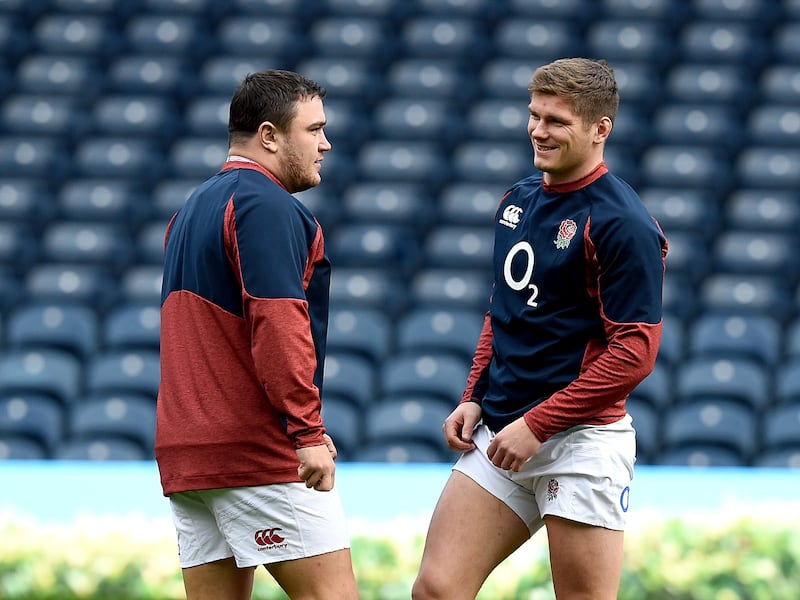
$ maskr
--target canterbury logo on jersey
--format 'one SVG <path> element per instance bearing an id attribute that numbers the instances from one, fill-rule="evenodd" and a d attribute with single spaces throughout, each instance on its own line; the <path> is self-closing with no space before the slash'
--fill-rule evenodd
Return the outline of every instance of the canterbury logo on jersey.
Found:
<path id="1" fill-rule="evenodd" d="M 512 229 L 515 229 L 520 221 L 523 210 L 521 207 L 511 204 L 504 209 L 501 217 L 499 223 Z"/>

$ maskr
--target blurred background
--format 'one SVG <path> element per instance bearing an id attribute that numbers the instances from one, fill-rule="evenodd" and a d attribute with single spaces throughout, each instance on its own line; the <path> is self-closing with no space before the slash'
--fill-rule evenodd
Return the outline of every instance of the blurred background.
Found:
<path id="1" fill-rule="evenodd" d="M 639 440 L 640 465 L 800 468 L 800 60 L 800 0 L 0 0 L 0 406 L 0 459 L 151 461 L 158 366 L 159 307 L 163 234 L 168 220 L 195 186 L 218 170 L 227 152 L 227 104 L 243 75 L 266 68 L 294 69 L 326 86 L 327 133 L 334 149 L 326 155 L 321 186 L 297 195 L 320 219 L 334 267 L 323 415 L 345 462 L 446 463 L 453 459 L 441 440 L 440 424 L 460 397 L 489 296 L 493 212 L 506 186 L 534 170 L 526 130 L 529 77 L 537 66 L 563 56 L 607 58 L 620 82 L 621 108 L 606 152 L 608 166 L 634 186 L 669 238 L 663 341 L 656 369 L 628 401 Z"/>

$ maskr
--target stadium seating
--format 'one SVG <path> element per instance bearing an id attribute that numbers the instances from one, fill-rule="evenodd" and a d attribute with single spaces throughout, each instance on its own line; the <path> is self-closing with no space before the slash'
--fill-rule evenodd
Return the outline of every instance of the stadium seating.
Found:
<path id="1" fill-rule="evenodd" d="M 796 240 L 800 225 L 800 3 L 794 0 L 318 0 L 310 13 L 304 0 L 2 0 L 0 4 L 0 86 L 7 90 L 0 107 L 0 458 L 152 459 L 150 443 L 121 439 L 110 421 L 78 436 L 67 429 L 69 408 L 95 394 L 142 394 L 152 404 L 157 390 L 163 235 L 169 220 L 201 181 L 218 170 L 227 153 L 227 111 L 232 91 L 247 73 L 266 68 L 296 69 L 326 87 L 326 132 L 334 148 L 325 156 L 322 185 L 296 195 L 319 218 L 333 265 L 324 412 L 345 460 L 447 462 L 452 456 L 399 430 L 388 440 L 376 440 L 368 413 L 395 398 L 434 394 L 450 406 L 459 399 L 491 291 L 492 226 L 501 197 L 514 181 L 535 171 L 526 130 L 529 79 L 537 66 L 556 57 L 582 55 L 608 59 L 615 71 L 622 101 L 605 157 L 610 168 L 635 187 L 671 243 L 664 289 L 664 331 L 655 371 L 630 395 L 629 408 L 639 433 L 639 460 L 648 464 L 800 467 L 800 450 L 788 439 L 800 393 L 800 271 Z M 701 407 L 732 401 L 741 411 L 720 410 L 716 427 L 703 421 Z M 737 430 L 746 448 L 721 438 L 726 426 Z M 63 413 L 46 415 L 48 402 Z"/>

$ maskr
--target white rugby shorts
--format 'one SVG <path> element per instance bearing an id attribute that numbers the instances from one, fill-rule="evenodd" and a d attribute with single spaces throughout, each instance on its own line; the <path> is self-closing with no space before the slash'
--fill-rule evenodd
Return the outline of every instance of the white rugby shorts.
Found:
<path id="1" fill-rule="evenodd" d="M 525 522 L 532 535 L 543 526 L 543 516 L 552 515 L 590 525 L 616 530 L 625 530 L 635 455 L 635 436 L 630 415 L 628 415 L 615 423 L 601 426 L 577 426 L 553 436 L 525 463 L 519 472 L 501 469 L 492 464 L 485 452 L 494 434 L 484 425 L 479 425 L 472 436 L 477 448 L 462 455 L 452 468 L 463 473 L 510 507 Z"/>
<path id="2" fill-rule="evenodd" d="M 248 567 L 318 555 L 351 547 L 345 517 L 339 496 L 335 489 L 325 492 L 307 488 L 304 483 L 295 482 L 258 486 L 184 492 L 169 495 L 170 503 L 177 534 L 180 564 L 183 569 L 234 556 L 238 567 Z"/>

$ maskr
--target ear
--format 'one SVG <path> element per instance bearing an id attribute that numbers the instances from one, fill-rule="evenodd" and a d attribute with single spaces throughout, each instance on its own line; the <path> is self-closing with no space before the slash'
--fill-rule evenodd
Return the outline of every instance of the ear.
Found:
<path id="1" fill-rule="evenodd" d="M 605 141 L 608 137 L 613 127 L 613 124 L 610 118 L 606 116 L 602 116 L 596 124 L 595 142 L 601 143 Z"/>
<path id="2" fill-rule="evenodd" d="M 277 128 L 269 121 L 265 121 L 259 126 L 257 134 L 260 145 L 269 152 L 277 152 L 278 148 L 277 143 Z"/>

